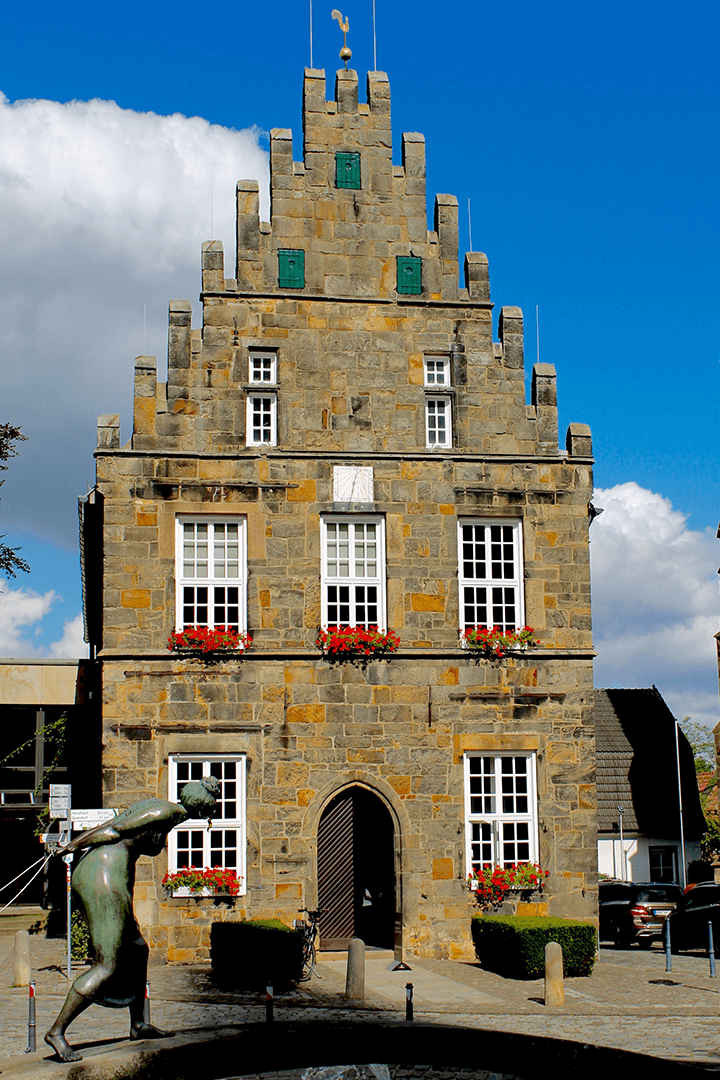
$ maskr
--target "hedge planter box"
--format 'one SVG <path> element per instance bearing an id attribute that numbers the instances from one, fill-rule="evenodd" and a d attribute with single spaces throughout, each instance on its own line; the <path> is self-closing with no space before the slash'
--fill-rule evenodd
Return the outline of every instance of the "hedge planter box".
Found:
<path id="1" fill-rule="evenodd" d="M 597 947 L 596 930 L 593 925 L 572 920 L 543 917 L 477 915 L 472 918 L 472 935 L 477 957 L 483 968 L 508 978 L 535 979 L 543 976 L 545 969 L 545 945 L 553 940 L 562 946 L 564 976 L 588 976 L 592 973 Z"/>
<path id="2" fill-rule="evenodd" d="M 270 980 L 275 991 L 290 990 L 300 979 L 302 971 L 302 958 L 303 940 L 301 934 L 278 920 L 271 920 L 213 923 L 211 929 L 211 960 L 213 980 L 218 987 L 229 989 L 263 991 Z"/>

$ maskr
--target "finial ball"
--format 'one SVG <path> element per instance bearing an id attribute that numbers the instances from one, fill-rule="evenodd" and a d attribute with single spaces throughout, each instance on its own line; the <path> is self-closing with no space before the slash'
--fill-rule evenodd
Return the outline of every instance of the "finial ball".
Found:
<path id="1" fill-rule="evenodd" d="M 352 53 L 349 47 L 345 46 L 340 50 L 340 59 L 346 63 L 352 57 Z"/>

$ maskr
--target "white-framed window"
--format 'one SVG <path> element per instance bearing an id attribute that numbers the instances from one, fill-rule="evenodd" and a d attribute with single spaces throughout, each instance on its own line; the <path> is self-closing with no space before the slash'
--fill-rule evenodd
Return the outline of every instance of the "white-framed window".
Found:
<path id="1" fill-rule="evenodd" d="M 246 427 L 246 445 L 251 446 L 275 446 L 277 442 L 277 393 L 268 393 L 264 394 L 249 392 L 247 396 Z"/>
<path id="2" fill-rule="evenodd" d="M 491 520 L 459 519 L 458 524 L 459 590 L 460 602 L 460 630 L 475 627 L 497 627 L 503 630 L 518 629 L 524 625 L 524 604 L 522 582 L 521 526 L 519 521 L 496 519 Z"/>
<path id="3" fill-rule="evenodd" d="M 450 364 L 449 357 L 438 355 L 429 355 L 424 357 L 424 385 L 429 388 L 442 387 L 447 387 L 451 385 L 450 372 Z"/>
<path id="4" fill-rule="evenodd" d="M 191 819 L 170 831 L 168 848 L 169 871 L 174 872 L 186 868 L 222 868 L 235 870 L 241 880 L 240 893 L 246 893 L 246 760 L 243 754 L 171 755 L 168 761 L 168 788 L 170 802 L 179 802 L 181 789 L 189 782 L 201 780 L 203 776 L 214 776 L 220 781 L 221 791 L 210 829 L 206 819 Z"/>
<path id="5" fill-rule="evenodd" d="M 523 862 L 536 862 L 538 857 L 536 753 L 477 753 L 464 754 L 464 776 L 466 831 L 466 862 L 467 872 L 484 866 L 507 865 Z"/>
<path id="6" fill-rule="evenodd" d="M 227 627 L 246 632 L 246 521 L 241 517 L 230 518 L 203 516 L 194 517 L 178 516 L 176 520 L 176 628 L 181 629 L 191 626 Z"/>
<path id="7" fill-rule="evenodd" d="M 451 400 L 448 396 L 426 396 L 426 447 L 431 448 L 452 447 L 452 413 Z"/>
<path id="8" fill-rule="evenodd" d="M 329 517 L 321 519 L 322 541 L 322 626 L 353 626 L 376 627 L 382 631 L 386 631 L 385 598 L 385 546 L 383 517 Z"/>
<path id="9" fill-rule="evenodd" d="M 262 351 L 250 350 L 249 355 L 249 368 L 248 381 L 253 384 L 258 383 L 268 385 L 273 385 L 277 383 L 277 353 L 270 351 Z"/>

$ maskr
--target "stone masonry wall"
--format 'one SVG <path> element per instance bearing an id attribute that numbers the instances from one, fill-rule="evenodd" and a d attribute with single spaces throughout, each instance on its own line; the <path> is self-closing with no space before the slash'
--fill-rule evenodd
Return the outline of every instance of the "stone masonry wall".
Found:
<path id="1" fill-rule="evenodd" d="M 291 133 L 276 129 L 271 140 L 271 223 L 259 221 L 257 183 L 239 182 L 236 278 L 225 279 L 223 248 L 216 240 L 203 245 L 203 327 L 193 330 L 189 301 L 170 303 L 167 382 L 159 382 L 155 357 L 136 358 L 133 436 L 122 446 L 117 416 L 99 418 L 96 478 L 104 509 L 103 631 L 102 635 L 104 782 L 107 805 L 125 806 L 150 793 L 166 797 L 168 754 L 241 752 L 247 755 L 247 894 L 233 901 L 165 899 L 163 857 L 140 866 L 136 904 L 156 959 L 191 960 L 207 956 L 211 921 L 248 915 L 291 918 L 317 902 L 316 853 L 318 821 L 333 794 L 352 783 L 373 790 L 388 807 L 394 824 L 397 895 L 404 949 L 428 956 L 470 956 L 470 903 L 466 889 L 462 761 L 464 751 L 537 751 L 540 860 L 550 876 L 540 912 L 596 918 L 596 831 L 588 517 L 593 482 L 590 431 L 572 423 L 559 450 L 555 369 L 549 363 L 534 366 L 529 405 L 524 390 L 522 312 L 504 306 L 494 342 L 487 258 L 479 252 L 465 256 L 465 288 L 458 285 L 457 199 L 437 196 L 433 231 L 426 224 L 424 139 L 416 134 L 403 135 L 401 166 L 393 166 L 388 77 L 370 73 L 367 105 L 358 102 L 356 72 L 338 72 L 335 102 L 325 102 L 325 73 L 305 71 L 303 162 L 293 163 Z M 175 523 L 178 514 L 238 515 L 247 522 L 247 616 L 254 647 L 246 657 L 215 662 L 171 658 L 165 644 L 175 622 Z M 386 522 L 387 625 L 402 637 L 401 651 L 386 662 L 332 667 L 313 648 L 321 616 L 320 523 L 324 512 L 373 512 Z M 540 644 L 508 660 L 477 663 L 459 647 L 458 517 L 521 521 L 526 617 Z M 277 356 L 277 446 L 246 446 L 247 357 L 254 347 Z M 426 449 L 423 357 L 431 353 L 450 359 L 453 441 L 447 448 Z M 349 464 L 373 467 L 373 502 L 359 506 L 334 503 L 333 466 Z M 306 287 L 295 291 L 277 287 L 277 250 L 286 247 L 305 251 Z M 395 291 L 395 256 L 423 258 L 423 294 L 405 297 Z M 361 151 L 362 189 L 334 189 L 334 153 Z"/>

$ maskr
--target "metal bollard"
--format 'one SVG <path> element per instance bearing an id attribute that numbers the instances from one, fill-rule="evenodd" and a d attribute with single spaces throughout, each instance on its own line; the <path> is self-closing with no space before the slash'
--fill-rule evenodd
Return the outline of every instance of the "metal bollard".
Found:
<path id="1" fill-rule="evenodd" d="M 716 975 L 715 955 L 712 920 L 708 920 L 708 944 L 709 966 L 709 977 L 715 979 Z"/>
<path id="2" fill-rule="evenodd" d="M 149 988 L 149 984 L 150 983 L 146 982 L 145 995 L 144 999 L 143 1012 L 143 1022 L 146 1024 L 150 1024 L 150 1011 Z"/>
<path id="3" fill-rule="evenodd" d="M 665 921 L 664 929 L 665 943 L 666 965 L 666 972 L 672 972 L 672 959 L 671 944 L 670 921 L 668 917 Z"/>
<path id="4" fill-rule="evenodd" d="M 36 1050 L 36 1012 L 35 981 L 29 982 L 29 998 L 28 1027 L 28 1045 L 25 1053 L 34 1053 Z"/>
<path id="5" fill-rule="evenodd" d="M 274 1018 L 273 1013 L 273 987 L 271 982 L 268 982 L 266 989 L 265 1003 L 266 1015 L 266 1022 L 273 1022 Z"/>
<path id="6" fill-rule="evenodd" d="M 406 1021 L 413 1021 L 414 1017 L 413 1006 L 413 983 L 406 983 L 406 1015 L 405 1017 Z"/>

